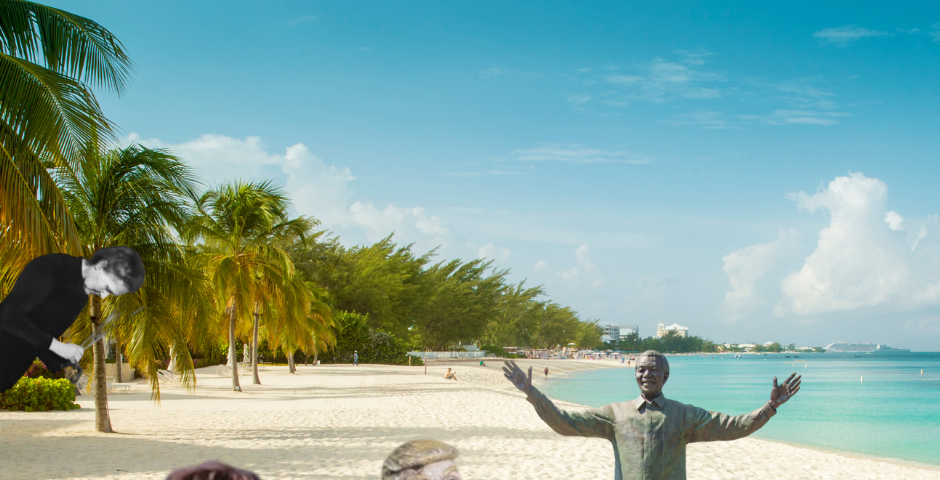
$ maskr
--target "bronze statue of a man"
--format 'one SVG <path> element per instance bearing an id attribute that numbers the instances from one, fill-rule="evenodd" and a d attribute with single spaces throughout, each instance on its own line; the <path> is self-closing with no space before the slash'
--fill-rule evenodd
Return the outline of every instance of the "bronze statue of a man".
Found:
<path id="1" fill-rule="evenodd" d="M 686 444 L 694 442 L 734 440 L 745 437 L 762 427 L 776 413 L 776 409 L 799 391 L 801 378 L 794 373 L 780 386 L 774 376 L 770 401 L 747 415 L 731 416 L 666 399 L 661 392 L 669 374 L 668 360 L 661 353 L 647 350 L 638 357 L 635 377 L 642 394 L 635 400 L 610 404 L 583 412 L 570 413 L 556 407 L 547 397 L 532 386 L 532 368 L 526 374 L 512 361 L 505 361 L 504 374 L 513 384 L 527 395 L 527 400 L 534 405 L 540 418 L 554 430 L 561 435 L 607 438 L 614 444 L 616 462 L 615 479 L 656 480 L 686 480 Z"/>

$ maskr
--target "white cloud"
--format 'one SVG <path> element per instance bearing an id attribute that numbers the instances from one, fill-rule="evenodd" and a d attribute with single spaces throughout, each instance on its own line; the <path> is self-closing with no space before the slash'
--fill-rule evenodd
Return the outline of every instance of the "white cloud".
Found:
<path id="1" fill-rule="evenodd" d="M 498 66 L 492 66 L 492 67 L 482 70 L 478 72 L 479 78 L 485 79 L 490 78 L 507 75 L 507 73 L 502 67 Z"/>
<path id="2" fill-rule="evenodd" d="M 621 100 L 642 100 L 652 102 L 662 102 L 675 98 L 708 99 L 721 97 L 722 93 L 714 84 L 724 80 L 723 75 L 702 69 L 705 54 L 686 54 L 684 59 L 676 62 L 655 58 L 650 62 L 639 67 L 635 73 L 627 74 L 610 74 L 601 78 L 604 82 L 619 89 L 614 98 Z"/>
<path id="3" fill-rule="evenodd" d="M 901 230 L 901 225 L 904 219 L 898 214 L 894 211 L 888 211 L 885 215 L 884 220 L 889 226 L 894 231 Z"/>
<path id="4" fill-rule="evenodd" d="M 888 188 L 883 181 L 852 172 L 848 177 L 838 177 L 830 183 L 827 188 L 813 195 L 802 192 L 789 195 L 801 208 L 811 212 L 824 209 L 831 217 L 829 225 L 820 231 L 816 249 L 805 260 L 801 269 L 784 277 L 781 283 L 783 298 L 774 310 L 779 315 L 791 313 L 806 315 L 879 306 L 908 309 L 927 304 L 935 304 L 940 298 L 940 283 L 930 281 L 932 275 L 928 272 L 937 265 L 925 269 L 924 260 L 913 257 L 913 250 L 908 246 L 909 238 L 900 232 L 902 218 L 896 213 L 890 215 L 886 208 Z"/>
<path id="5" fill-rule="evenodd" d="M 302 15 L 304 16 L 299 16 L 291 19 L 286 22 L 287 26 L 292 26 L 317 20 L 317 17 L 314 15 Z"/>
<path id="6" fill-rule="evenodd" d="M 700 126 L 705 129 L 740 129 L 740 127 L 732 124 L 726 120 L 724 114 L 720 112 L 710 111 L 705 112 L 701 112 L 681 114 L 675 115 L 668 120 L 659 121 L 661 123 L 672 126 Z"/>
<path id="7" fill-rule="evenodd" d="M 287 148 L 283 155 L 268 153 L 263 142 L 257 136 L 238 139 L 216 134 L 208 134 L 174 146 L 156 139 L 141 139 L 139 135 L 132 133 L 122 143 L 137 142 L 152 148 L 167 148 L 196 170 L 210 187 L 235 179 L 257 180 L 272 179 L 278 184 L 282 184 L 298 214 L 316 217 L 328 229 L 352 228 L 364 235 L 368 241 L 374 242 L 394 232 L 398 241 L 417 242 L 420 249 L 429 250 L 439 245 L 444 249 L 450 246 L 462 248 L 453 256 L 468 256 L 477 252 L 477 247 L 471 245 L 449 228 L 442 219 L 425 211 L 422 207 L 401 207 L 390 204 L 382 207 L 354 199 L 354 190 L 351 184 L 355 179 L 349 169 L 329 164 L 310 152 L 304 144 L 297 144 Z"/>
<path id="8" fill-rule="evenodd" d="M 590 258 L 589 248 L 587 244 L 583 244 L 577 248 L 575 252 L 575 255 L 578 261 L 582 266 L 586 270 L 591 270 L 595 267 Z"/>
<path id="9" fill-rule="evenodd" d="M 927 231 L 926 226 L 921 226 L 921 227 L 918 233 L 917 237 L 913 243 L 911 250 L 916 250 L 917 246 L 918 246 L 919 242 L 927 236 Z"/>
<path id="10" fill-rule="evenodd" d="M 887 209 L 888 188 L 884 182 L 857 172 L 836 178 L 813 195 L 802 192 L 787 195 L 800 209 L 810 213 L 825 212 L 829 217 L 828 225 L 820 230 L 813 245 L 803 245 L 793 231 L 783 232 L 774 240 L 749 246 L 726 255 L 722 261 L 733 290 L 726 293 L 721 309 L 725 317 L 732 320 L 759 313 L 765 306 L 772 305 L 775 316 L 811 316 L 842 311 L 847 312 L 876 308 L 878 312 L 899 312 L 940 305 L 940 243 L 927 233 L 940 227 L 940 220 L 936 215 L 923 219 L 905 219 L 899 213 Z M 798 252 L 807 246 L 813 249 L 800 261 Z"/>
<path id="11" fill-rule="evenodd" d="M 600 273 L 597 269 L 591 258 L 589 245 L 583 244 L 575 248 L 574 255 L 577 264 L 568 269 L 559 271 L 554 273 L 556 277 L 566 281 L 571 286 L 579 288 L 585 285 L 590 285 L 594 288 L 601 286 L 603 283 Z M 534 271 L 544 271 L 548 272 L 547 265 L 543 260 L 536 264 Z"/>
<path id="12" fill-rule="evenodd" d="M 512 159 L 523 162 L 555 161 L 579 164 L 596 163 L 612 163 L 641 164 L 650 163 L 651 157 L 624 150 L 604 150 L 586 147 L 579 144 L 547 144 L 539 147 L 526 149 L 517 149 L 512 152 Z"/>
<path id="13" fill-rule="evenodd" d="M 534 272 L 536 272 L 544 270 L 547 268 L 547 263 L 543 260 L 537 262 L 533 269 Z"/>
<path id="14" fill-rule="evenodd" d="M 850 43 L 857 40 L 868 37 L 875 37 L 889 35 L 885 32 L 875 31 L 853 26 L 844 26 L 842 27 L 824 29 L 813 33 L 813 36 L 819 39 L 823 44 L 832 44 L 837 46 L 844 47 Z"/>
<path id="15" fill-rule="evenodd" d="M 722 309 L 725 317 L 730 320 L 736 320 L 752 312 L 757 308 L 763 305 L 765 301 L 758 293 L 758 284 L 768 273 L 778 265 L 780 261 L 791 253 L 794 248 L 797 235 L 793 230 L 779 232 L 777 239 L 769 242 L 752 245 L 733 252 L 723 257 L 723 270 L 728 276 L 732 290 L 726 293 Z"/>
<path id="16" fill-rule="evenodd" d="M 849 116 L 849 114 L 844 112 L 834 112 L 803 110 L 796 110 L 780 109 L 774 111 L 768 115 L 739 115 L 739 118 L 746 120 L 751 120 L 772 125 L 799 124 L 820 125 L 828 126 L 840 123 L 836 119 L 842 117 Z"/>
<path id="17" fill-rule="evenodd" d="M 477 257 L 482 259 L 499 260 L 509 260 L 511 253 L 509 248 L 500 247 L 490 243 L 479 248 Z"/>

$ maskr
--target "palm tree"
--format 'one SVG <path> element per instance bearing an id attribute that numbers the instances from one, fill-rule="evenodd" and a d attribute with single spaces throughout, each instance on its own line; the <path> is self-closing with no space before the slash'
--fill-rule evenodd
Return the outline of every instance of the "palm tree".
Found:
<path id="1" fill-rule="evenodd" d="M 97 295 L 92 296 L 90 306 L 67 333 L 70 339 L 84 339 L 109 314 L 116 312 L 122 317 L 109 327 L 113 336 L 127 341 L 131 363 L 147 366 L 155 399 L 160 399 L 156 371 L 157 361 L 163 357 L 167 345 L 185 345 L 184 331 L 180 327 L 180 316 L 190 319 L 205 318 L 206 303 L 199 295 L 201 278 L 198 271 L 188 267 L 184 250 L 175 237 L 173 230 L 181 225 L 187 216 L 187 206 L 195 196 L 193 189 L 194 180 L 188 168 L 166 151 L 149 149 L 134 145 L 118 150 L 101 151 L 94 140 L 83 149 L 76 169 L 60 168 L 52 170 L 69 210 L 74 214 L 76 228 L 86 256 L 103 247 L 121 245 L 133 248 L 141 255 L 146 269 L 145 284 L 138 292 L 104 301 Z M 112 432 L 107 406 L 105 374 L 105 347 L 103 338 L 95 344 L 93 351 L 96 416 L 96 429 L 102 432 Z M 193 386 L 192 363 L 186 348 L 177 348 L 178 360 L 189 371 L 183 381 L 189 386 Z M 126 312 L 135 311 L 143 306 L 142 314 L 127 319 Z"/>
<path id="2" fill-rule="evenodd" d="M 303 217 L 288 219 L 289 201 L 282 191 L 269 182 L 251 183 L 236 181 L 206 192 L 196 201 L 196 215 L 186 229 L 185 238 L 204 240 L 204 263 L 220 305 L 225 305 L 228 316 L 229 357 L 232 362 L 232 386 L 234 391 L 241 391 L 238 377 L 235 347 L 237 320 L 254 313 L 262 314 L 271 304 L 265 299 L 288 284 L 293 275 L 294 267 L 290 257 L 279 245 L 303 240 L 312 223 Z"/>
<path id="3" fill-rule="evenodd" d="M 282 348 L 288 360 L 288 371 L 295 374 L 294 355 L 298 349 L 309 355 L 312 351 L 316 356 L 317 348 L 315 333 L 326 331 L 333 332 L 331 327 L 335 326 L 330 306 L 322 300 L 325 294 L 312 283 L 303 281 L 299 275 L 295 275 L 277 299 L 278 309 L 267 317 L 265 324 L 265 336 L 268 344 Z M 335 336 L 326 339 L 332 338 L 335 344 Z"/>
<path id="4" fill-rule="evenodd" d="M 26 262 L 41 254 L 59 252 L 81 255 L 82 248 L 75 222 L 47 167 L 75 169 L 85 144 L 113 138 L 111 124 L 103 115 L 92 91 L 87 85 L 104 88 L 121 95 L 132 65 L 120 41 L 105 28 L 89 19 L 47 6 L 19 0 L 0 0 L 0 294 L 8 291 Z"/>

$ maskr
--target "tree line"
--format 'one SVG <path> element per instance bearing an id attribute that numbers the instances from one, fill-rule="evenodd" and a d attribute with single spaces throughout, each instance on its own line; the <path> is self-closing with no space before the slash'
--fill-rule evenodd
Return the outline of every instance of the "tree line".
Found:
<path id="1" fill-rule="evenodd" d="M 640 338 L 637 333 L 632 333 L 627 336 L 616 345 L 621 351 L 630 352 L 642 352 L 648 350 L 656 350 L 661 352 L 682 353 L 705 352 L 717 352 L 716 344 L 710 340 L 693 335 L 683 336 L 678 334 L 674 331 L 669 331 L 662 337 L 654 337 Z"/>

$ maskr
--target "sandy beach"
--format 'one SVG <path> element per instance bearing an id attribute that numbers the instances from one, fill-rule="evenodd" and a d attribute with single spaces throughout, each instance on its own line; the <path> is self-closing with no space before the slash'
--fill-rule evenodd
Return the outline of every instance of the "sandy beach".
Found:
<path id="1" fill-rule="evenodd" d="M 95 433 L 92 397 L 78 397 L 82 408 L 69 412 L 0 412 L 0 460 L 4 480 L 75 479 L 163 479 L 171 470 L 213 459 L 258 472 L 263 479 L 377 479 L 382 461 L 397 445 L 415 438 L 434 438 L 450 443 L 459 449 L 458 465 L 465 479 L 601 479 L 613 477 L 613 451 L 607 440 L 563 437 L 550 430 L 538 417 L 529 402 L 502 377 L 501 362 L 491 360 L 485 368 L 473 363 L 442 363 L 424 367 L 326 365 L 298 367 L 298 374 L 288 374 L 286 366 L 264 366 L 260 375 L 263 385 L 251 385 L 251 376 L 241 376 L 243 393 L 231 392 L 230 379 L 217 376 L 213 367 L 197 370 L 198 386 L 194 392 L 166 385 L 159 406 L 150 401 L 149 387 L 140 382 L 130 393 L 109 395 L 112 426 L 119 434 Z M 940 469 L 825 452 L 769 441 L 749 438 L 737 441 L 689 445 L 688 478 L 709 480 L 772 477 L 791 479 L 940 479 Z M 590 368 L 621 366 L 612 362 L 583 360 L 519 361 L 522 367 L 534 366 L 537 387 L 543 370 L 548 365 L 552 377 Z M 458 382 L 443 379 L 447 366 L 457 369 Z M 559 401 L 558 406 L 568 409 L 584 408 Z"/>

